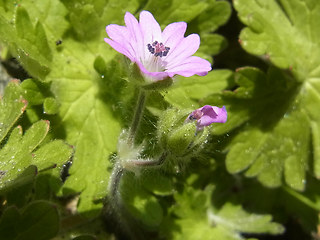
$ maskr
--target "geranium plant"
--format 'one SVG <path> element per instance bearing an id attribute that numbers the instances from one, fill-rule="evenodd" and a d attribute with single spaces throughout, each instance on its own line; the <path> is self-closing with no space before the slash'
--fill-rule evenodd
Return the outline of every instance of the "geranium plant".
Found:
<path id="1" fill-rule="evenodd" d="M 86 239 L 216 239 L 223 240 L 256 239 L 319 239 L 320 183 L 320 115 L 318 110 L 320 103 L 319 36 L 320 2 L 315 0 L 286 1 L 271 0 L 267 1 L 245 0 L 164 1 L 156 0 L 133 1 L 115 0 L 50 0 L 42 1 L 22 0 L 12 1 L 0 0 L 0 238 L 8 240 L 25 239 L 41 240 Z"/>

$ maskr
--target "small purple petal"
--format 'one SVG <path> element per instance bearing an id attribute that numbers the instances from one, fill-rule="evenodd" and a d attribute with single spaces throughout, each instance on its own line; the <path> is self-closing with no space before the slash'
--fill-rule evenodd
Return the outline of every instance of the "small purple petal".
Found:
<path id="1" fill-rule="evenodd" d="M 197 124 L 198 130 L 202 129 L 203 127 L 208 126 L 215 122 L 224 123 L 227 121 L 227 112 L 224 105 L 222 108 L 221 108 L 214 106 L 206 105 L 201 108 L 197 109 L 190 114 L 187 119 L 190 120 L 197 120 Z"/>
<path id="2" fill-rule="evenodd" d="M 216 117 L 214 122 L 225 123 L 227 120 L 227 112 L 225 106 L 224 106 L 221 108 L 219 108 L 215 106 L 212 107 L 215 112 L 216 112 L 217 116 L 218 117 Z"/>

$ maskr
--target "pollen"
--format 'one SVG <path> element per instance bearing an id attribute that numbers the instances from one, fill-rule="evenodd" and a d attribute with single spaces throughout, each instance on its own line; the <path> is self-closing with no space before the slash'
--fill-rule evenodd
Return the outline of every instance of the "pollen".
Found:
<path id="1" fill-rule="evenodd" d="M 154 41 L 152 44 L 148 44 L 147 46 L 150 53 L 154 55 L 155 57 L 159 56 L 160 57 L 167 56 L 168 53 L 170 49 L 170 47 L 166 47 L 163 43 L 159 43 L 158 41 Z"/>

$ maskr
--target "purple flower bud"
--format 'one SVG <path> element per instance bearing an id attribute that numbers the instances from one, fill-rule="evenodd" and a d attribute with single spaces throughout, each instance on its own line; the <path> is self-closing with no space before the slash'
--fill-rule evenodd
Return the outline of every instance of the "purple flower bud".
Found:
<path id="1" fill-rule="evenodd" d="M 189 115 L 187 120 L 197 120 L 197 127 L 200 131 L 203 127 L 208 126 L 215 122 L 224 123 L 227 121 L 227 112 L 225 106 L 221 108 L 214 106 L 206 105 L 201 108 L 195 110 Z"/>

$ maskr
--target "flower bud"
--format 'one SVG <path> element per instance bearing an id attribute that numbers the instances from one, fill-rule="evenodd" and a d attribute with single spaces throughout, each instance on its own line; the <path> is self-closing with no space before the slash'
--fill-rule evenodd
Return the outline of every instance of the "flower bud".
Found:
<path id="1" fill-rule="evenodd" d="M 161 145 L 164 150 L 169 152 L 173 155 L 178 156 L 184 156 L 196 153 L 206 143 L 209 132 L 206 127 L 216 122 L 224 123 L 227 119 L 227 113 L 225 107 L 220 108 L 215 106 L 206 105 L 201 108 L 194 110 L 192 113 L 175 109 L 168 109 L 159 120 L 158 125 L 158 138 Z"/>
<path id="2" fill-rule="evenodd" d="M 160 143 L 163 148 L 165 148 L 167 144 L 168 137 L 174 130 L 177 126 L 180 126 L 184 124 L 184 120 L 186 115 L 187 114 L 182 112 L 177 109 L 167 109 L 163 114 L 159 120 L 158 125 L 158 138 Z"/>
<path id="3" fill-rule="evenodd" d="M 169 152 L 175 156 L 184 156 L 193 151 L 204 142 L 205 142 L 208 134 L 202 134 L 202 132 L 198 134 L 197 130 L 197 126 L 195 122 L 186 122 L 185 120 L 188 115 L 189 111 L 182 111 L 175 109 L 169 109 L 164 112 L 158 123 L 158 138 L 161 145 L 164 150 Z"/>
<path id="4" fill-rule="evenodd" d="M 181 126 L 176 129 L 170 134 L 169 134 L 167 142 L 167 149 L 172 153 L 174 153 L 174 155 L 181 156 L 187 153 L 187 150 L 192 144 L 195 139 L 196 129 L 196 125 L 193 123 L 188 123 Z"/>

